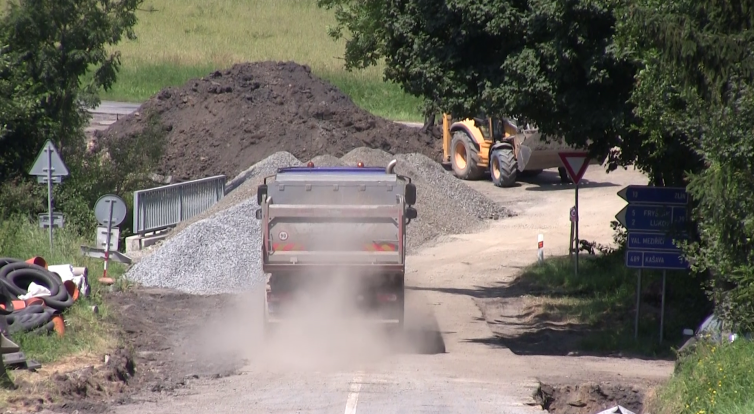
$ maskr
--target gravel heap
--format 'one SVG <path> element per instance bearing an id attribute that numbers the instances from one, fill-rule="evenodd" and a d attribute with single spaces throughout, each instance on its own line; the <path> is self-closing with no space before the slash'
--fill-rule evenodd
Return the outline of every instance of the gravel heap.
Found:
<path id="1" fill-rule="evenodd" d="M 417 186 L 417 202 L 415 206 L 418 214 L 417 219 L 411 222 L 407 230 L 407 251 L 411 253 L 424 244 L 442 235 L 473 232 L 479 229 L 486 219 L 495 220 L 512 215 L 509 210 L 497 204 L 462 182 L 436 162 L 420 153 L 392 155 L 379 149 L 357 148 L 341 158 L 349 165 L 354 165 L 361 160 L 366 166 L 385 166 L 392 158 L 398 161 L 395 172 L 410 177 Z"/>
<path id="2" fill-rule="evenodd" d="M 408 176 L 417 181 L 417 185 L 425 188 L 430 187 L 433 191 L 438 193 L 445 199 L 453 201 L 454 206 L 464 211 L 469 215 L 484 220 L 496 220 L 502 217 L 510 217 L 510 211 L 496 203 L 464 183 L 431 159 L 421 154 L 414 153 L 410 154 L 399 154 L 394 157 L 398 160 L 396 171 Z M 398 166 L 406 170 L 401 170 Z"/>
<path id="3" fill-rule="evenodd" d="M 354 166 L 359 162 L 363 162 L 367 166 L 386 166 L 391 160 L 395 158 L 394 156 L 382 150 L 364 147 L 360 147 L 353 150 L 341 157 L 341 160 L 350 166 Z"/>
<path id="4" fill-rule="evenodd" d="M 128 279 L 150 286 L 175 288 L 185 292 L 200 294 L 228 293 L 248 289 L 261 277 L 260 236 L 259 222 L 253 217 L 256 206 L 256 191 L 264 176 L 274 174 L 277 168 L 303 164 L 290 153 L 280 151 L 249 168 L 242 176 L 244 181 L 208 211 L 179 225 L 155 252 L 138 262 L 126 275 Z M 495 203 L 454 177 L 430 158 L 417 153 L 393 155 L 377 149 L 357 148 L 339 159 L 331 156 L 314 157 L 315 166 L 354 165 L 361 160 L 366 166 L 383 166 L 393 159 L 397 159 L 396 172 L 410 177 L 417 186 L 417 204 L 418 218 L 409 225 L 407 232 L 407 252 L 412 253 L 428 242 L 442 235 L 472 232 L 479 229 L 487 219 L 497 219 L 512 215 L 507 209 Z"/>
<path id="5" fill-rule="evenodd" d="M 261 269 L 260 245 L 261 241 L 259 221 L 255 219 L 254 212 L 258 206 L 255 198 L 250 198 L 231 208 L 189 226 L 150 255 L 138 262 L 126 273 L 125 278 L 146 286 L 172 288 L 190 294 L 212 294 L 229 293 L 247 290 L 264 279 Z"/>
<path id="6" fill-rule="evenodd" d="M 174 182 L 196 179 L 219 174 L 234 177 L 249 166 L 278 151 L 288 151 L 300 160 L 308 160 L 318 155 L 329 154 L 338 158 L 354 148 L 363 146 L 382 149 L 392 153 L 420 152 L 439 160 L 441 155 L 441 140 L 428 133 L 375 116 L 359 107 L 347 96 L 331 84 L 313 75 L 308 67 L 291 62 L 269 62 L 239 63 L 227 69 L 210 73 L 205 77 L 189 80 L 182 86 L 165 88 L 142 105 L 138 111 L 120 119 L 105 131 L 96 134 L 98 140 L 125 139 L 142 132 L 150 123 L 150 116 L 156 113 L 167 134 L 168 145 L 156 173 L 173 178 Z"/>
<path id="7" fill-rule="evenodd" d="M 328 154 L 315 157 L 310 160 L 315 166 L 332 167 L 347 166 L 347 164 L 339 158 Z"/>

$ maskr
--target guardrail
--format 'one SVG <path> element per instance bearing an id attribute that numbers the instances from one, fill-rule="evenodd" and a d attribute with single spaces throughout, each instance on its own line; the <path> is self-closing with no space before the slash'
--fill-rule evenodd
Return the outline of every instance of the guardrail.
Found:
<path id="1" fill-rule="evenodd" d="M 141 235 L 147 233 L 166 229 L 205 211 L 222 199 L 225 193 L 224 189 L 226 177 L 221 175 L 201 179 L 142 190 L 134 191 L 133 222 L 133 233 Z"/>

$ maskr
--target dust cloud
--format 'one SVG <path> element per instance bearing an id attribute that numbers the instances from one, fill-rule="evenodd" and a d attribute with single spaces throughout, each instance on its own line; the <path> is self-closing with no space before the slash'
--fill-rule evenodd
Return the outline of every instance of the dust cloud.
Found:
<path id="1" fill-rule="evenodd" d="M 357 307 L 354 299 L 358 294 L 359 284 L 367 278 L 350 269 L 344 269 L 324 276 L 312 276 L 305 290 L 306 294 L 289 300 L 286 305 L 287 313 L 283 322 L 271 324 L 265 331 L 264 322 L 264 310 L 265 286 L 261 283 L 252 291 L 228 297 L 225 309 L 209 318 L 207 328 L 197 333 L 196 346 L 211 353 L 213 358 L 234 358 L 256 367 L 297 372 L 308 371 L 330 371 L 358 369 L 396 354 L 435 353 L 444 352 L 444 345 L 433 316 L 422 312 L 412 312 L 407 299 L 406 320 L 402 329 L 395 324 L 374 322 L 373 316 Z"/>
<path id="2" fill-rule="evenodd" d="M 297 232 L 297 239 L 316 245 L 312 251 L 342 252 L 339 262 L 322 270 L 303 266 L 294 274 L 279 274 L 269 281 L 275 288 L 293 294 L 284 298 L 285 314 L 277 321 L 264 326 L 266 283 L 258 283 L 251 292 L 240 292 L 227 301 L 225 309 L 212 317 L 207 329 L 197 335 L 215 357 L 219 355 L 232 355 L 256 367 L 265 366 L 275 369 L 324 371 L 353 369 L 377 362 L 398 353 L 431 353 L 444 352 L 444 345 L 432 312 L 415 312 L 406 296 L 404 326 L 400 327 L 397 323 L 385 323 L 385 315 L 372 314 L 368 305 L 365 310 L 361 303 L 374 300 L 375 292 L 394 293 L 397 280 L 382 274 L 379 266 L 352 266 L 346 259 L 353 247 L 372 243 L 373 239 L 389 238 L 395 230 L 393 221 L 357 222 L 346 219 L 345 222 L 306 222 L 293 225 Z M 327 203 L 329 199 L 322 200 L 311 194 L 305 201 L 309 204 Z M 356 199 L 347 201 L 357 204 L 373 204 L 374 200 L 364 199 L 361 195 Z M 326 235 L 325 239 L 317 239 L 312 235 Z M 364 295 L 363 302 L 357 299 L 360 295 Z M 394 313 L 388 319 L 397 318 Z"/>

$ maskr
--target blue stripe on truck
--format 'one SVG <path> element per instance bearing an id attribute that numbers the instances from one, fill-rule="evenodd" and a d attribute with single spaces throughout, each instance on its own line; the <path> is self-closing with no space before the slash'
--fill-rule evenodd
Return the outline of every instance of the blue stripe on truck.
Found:
<path id="1" fill-rule="evenodd" d="M 322 173 L 384 173 L 386 168 L 376 167 L 285 167 L 278 169 L 278 173 L 293 172 Z"/>

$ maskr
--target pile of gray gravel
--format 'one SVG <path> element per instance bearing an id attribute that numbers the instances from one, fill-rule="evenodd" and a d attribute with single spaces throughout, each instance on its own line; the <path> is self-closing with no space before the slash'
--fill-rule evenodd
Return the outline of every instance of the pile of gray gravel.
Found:
<path id="1" fill-rule="evenodd" d="M 479 230 L 487 219 L 497 219 L 512 215 L 507 209 L 493 202 L 472 188 L 464 184 L 435 162 L 419 154 L 399 154 L 394 157 L 398 162 L 395 169 L 397 173 L 411 177 L 417 188 L 417 202 L 415 206 L 419 215 L 407 228 L 407 251 L 411 253 L 424 244 L 443 235 L 469 233 Z"/>
<path id="2" fill-rule="evenodd" d="M 340 158 L 349 165 L 354 165 L 358 162 L 363 162 L 367 166 L 385 166 L 392 158 L 398 161 L 395 169 L 397 173 L 411 177 L 417 188 L 417 200 L 416 207 L 418 214 L 417 219 L 412 221 L 407 230 L 407 251 L 411 253 L 428 242 L 442 235 L 467 233 L 479 230 L 485 220 L 495 220 L 512 215 L 508 209 L 494 202 L 458 179 L 432 159 L 418 153 L 393 155 L 378 149 L 362 147 L 353 150 Z"/>
<path id="3" fill-rule="evenodd" d="M 152 287 L 172 288 L 190 294 L 211 294 L 230 293 L 247 290 L 264 280 L 261 268 L 260 245 L 261 241 L 259 221 L 255 219 L 254 213 L 257 207 L 256 198 L 250 198 L 232 207 L 190 225 L 150 255 L 145 257 L 128 270 L 125 276 L 128 280 Z"/>
<path id="4" fill-rule="evenodd" d="M 395 156 L 381 150 L 365 147 L 357 147 L 340 158 L 341 160 L 350 166 L 355 166 L 359 162 L 363 162 L 365 166 L 372 167 L 382 167 L 387 165 Z"/>
<path id="5" fill-rule="evenodd" d="M 347 164 L 339 158 L 328 154 L 317 156 L 310 160 L 315 166 L 326 167 L 334 167 L 347 166 Z"/>
<path id="6" fill-rule="evenodd" d="M 421 186 L 437 192 L 444 198 L 453 202 L 456 206 L 470 215 L 482 220 L 495 220 L 512 215 L 510 211 L 468 186 L 454 176 L 435 161 L 419 153 L 399 154 L 394 157 L 398 160 L 396 171 L 400 172 L 398 167 L 407 169 L 405 174 L 415 179 L 424 181 Z"/>

